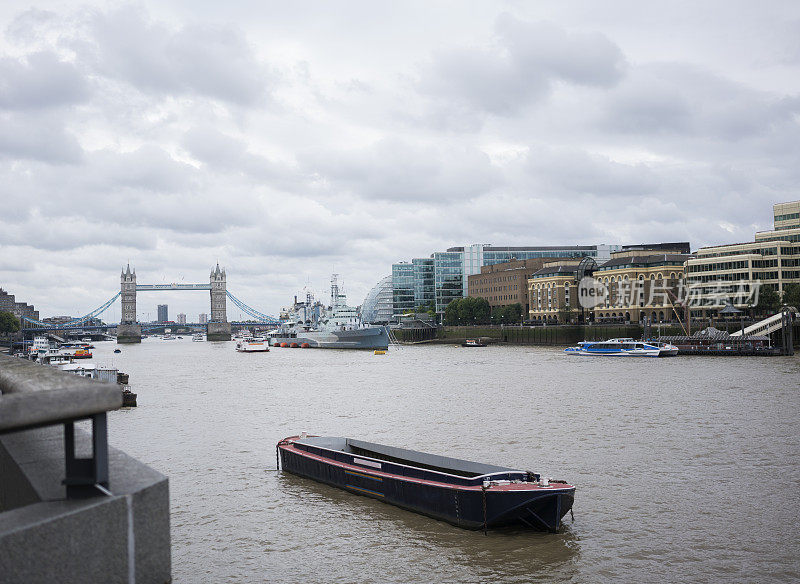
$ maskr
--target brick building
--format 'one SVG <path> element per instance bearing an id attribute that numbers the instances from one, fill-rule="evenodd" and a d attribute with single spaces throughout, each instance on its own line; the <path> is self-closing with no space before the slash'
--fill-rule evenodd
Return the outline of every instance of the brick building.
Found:
<path id="1" fill-rule="evenodd" d="M 527 282 L 533 273 L 540 269 L 548 262 L 552 262 L 553 258 L 532 258 L 534 259 L 516 260 L 490 265 L 482 266 L 480 273 L 468 276 L 468 296 L 486 299 L 492 307 L 510 305 L 518 303 L 523 306 L 523 314 L 527 313 L 529 308 Z"/>

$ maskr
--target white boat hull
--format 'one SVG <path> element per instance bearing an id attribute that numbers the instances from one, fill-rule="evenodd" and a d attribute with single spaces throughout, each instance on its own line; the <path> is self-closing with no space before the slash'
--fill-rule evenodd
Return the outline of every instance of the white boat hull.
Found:
<path id="1" fill-rule="evenodd" d="M 567 351 L 568 354 L 572 354 L 590 356 L 626 357 L 657 357 L 661 356 L 661 350 L 631 350 L 627 351 L 623 350 L 616 352 L 590 351 L 577 350 L 573 351 Z"/>
<path id="2" fill-rule="evenodd" d="M 267 341 L 252 342 L 242 341 L 236 343 L 236 351 L 241 352 L 268 352 L 270 349 Z"/>

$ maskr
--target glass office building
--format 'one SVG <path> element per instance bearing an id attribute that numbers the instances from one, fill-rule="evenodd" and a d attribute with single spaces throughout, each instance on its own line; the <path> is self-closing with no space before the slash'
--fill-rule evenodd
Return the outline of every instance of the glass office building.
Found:
<path id="1" fill-rule="evenodd" d="M 436 312 L 442 314 L 448 304 L 454 300 L 464 298 L 464 289 L 466 285 L 464 273 L 464 251 L 448 251 L 433 253 L 434 266 L 435 298 Z"/>
<path id="2" fill-rule="evenodd" d="M 435 268 L 433 258 L 416 258 L 412 260 L 414 279 L 414 301 L 416 307 L 435 301 Z"/>
<path id="3" fill-rule="evenodd" d="M 414 264 L 407 262 L 401 262 L 392 265 L 392 309 L 394 315 L 402 315 L 414 311 L 415 307 L 414 288 Z"/>

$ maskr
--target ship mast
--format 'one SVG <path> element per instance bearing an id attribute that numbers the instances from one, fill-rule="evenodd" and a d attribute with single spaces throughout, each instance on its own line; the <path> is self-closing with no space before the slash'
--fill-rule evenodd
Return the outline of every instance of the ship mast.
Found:
<path id="1" fill-rule="evenodd" d="M 331 281 L 331 308 L 338 306 L 339 291 L 338 282 L 338 274 L 332 274 Z"/>

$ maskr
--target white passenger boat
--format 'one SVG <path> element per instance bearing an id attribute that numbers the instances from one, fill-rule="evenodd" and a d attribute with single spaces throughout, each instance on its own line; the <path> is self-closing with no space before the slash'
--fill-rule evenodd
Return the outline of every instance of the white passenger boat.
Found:
<path id="1" fill-rule="evenodd" d="M 205 340 L 203 334 L 201 333 L 195 333 L 192 337 L 192 341 L 195 342 L 202 342 Z"/>
<path id="2" fill-rule="evenodd" d="M 641 341 L 635 341 L 631 338 L 616 338 L 598 342 L 590 341 L 580 342 L 577 347 L 570 347 L 564 350 L 567 354 L 597 356 L 656 357 L 661 356 L 662 349 L 655 344 Z"/>
<path id="3" fill-rule="evenodd" d="M 236 351 L 241 352 L 269 352 L 269 344 L 267 339 L 255 337 L 238 339 L 236 343 Z"/>

